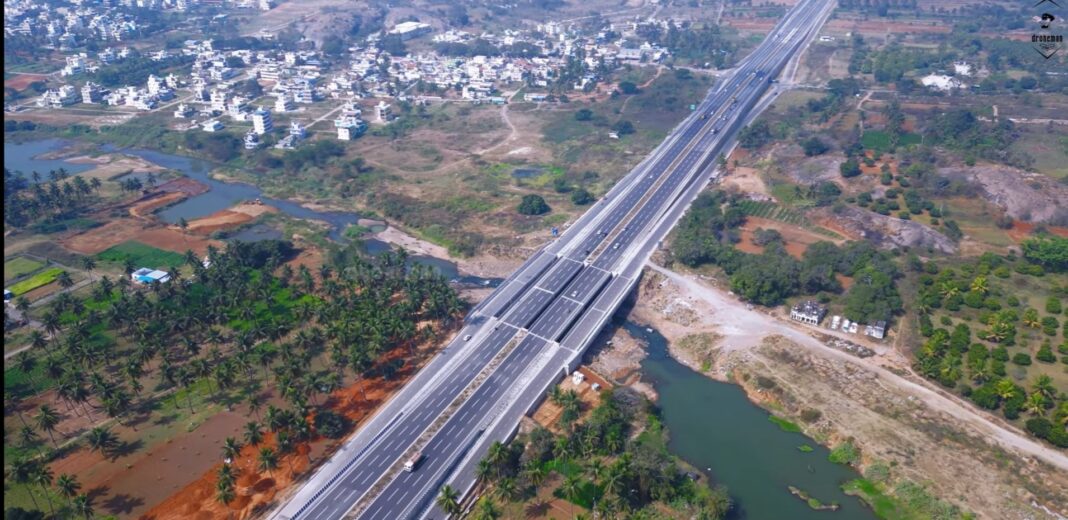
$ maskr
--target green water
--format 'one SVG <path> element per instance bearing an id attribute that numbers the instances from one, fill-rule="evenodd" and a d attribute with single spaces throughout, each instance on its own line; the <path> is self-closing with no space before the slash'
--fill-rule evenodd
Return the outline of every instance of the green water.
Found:
<path id="1" fill-rule="evenodd" d="M 827 461 L 829 450 L 802 434 L 785 432 L 768 420 L 769 413 L 751 403 L 739 386 L 713 380 L 692 370 L 668 356 L 666 338 L 628 321 L 623 327 L 634 337 L 648 343 L 648 355 L 642 364 L 643 379 L 653 384 L 659 395 L 658 403 L 671 436 L 669 446 L 672 452 L 702 470 L 714 481 L 726 485 L 735 504 L 731 518 L 750 520 L 875 520 L 874 514 L 860 501 L 843 493 L 839 485 L 859 476 L 852 469 Z M 837 502 L 842 506 L 836 511 L 815 511 L 787 490 L 791 485 L 805 491 L 825 504 Z M 797 448 L 805 443 L 813 447 L 813 452 L 803 453 Z"/>

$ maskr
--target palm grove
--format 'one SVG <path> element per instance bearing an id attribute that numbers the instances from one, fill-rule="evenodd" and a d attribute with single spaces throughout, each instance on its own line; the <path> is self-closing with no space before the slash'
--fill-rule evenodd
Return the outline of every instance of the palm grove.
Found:
<path id="1" fill-rule="evenodd" d="M 45 463 L 68 452 L 61 436 L 55 434 L 60 414 L 84 416 L 95 426 L 83 436 L 87 447 L 112 458 L 130 448 L 108 426 L 112 421 L 133 428 L 148 417 L 186 409 L 193 415 L 208 401 L 230 408 L 245 403 L 258 419 L 246 425 L 245 441 L 251 445 L 262 444 L 265 430 L 275 433 L 276 448 L 261 446 L 259 457 L 261 471 L 274 470 L 279 455 L 318 435 L 337 438 L 351 425 L 323 407 L 323 396 L 351 381 L 360 384 L 368 377 L 392 378 L 416 353 L 415 346 L 433 339 L 454 324 L 464 306 L 445 280 L 429 268 L 408 265 L 404 251 L 366 258 L 356 245 L 332 249 L 316 274 L 302 265 L 295 270 L 283 262 L 296 254 L 290 243 L 282 241 L 229 244 L 224 252 L 210 248 L 204 261 L 187 251 L 185 266 L 170 266 L 171 282 L 135 289 L 128 276 L 114 280 L 101 276 L 85 299 L 62 292 L 40 318 L 45 332 L 33 331 L 30 340 L 34 356 L 21 356 L 17 369 L 26 377 L 20 386 L 5 385 L 5 409 L 14 409 L 22 422 L 17 459 L 7 461 L 9 481 L 41 488 L 53 508 L 48 488 L 56 485 Z M 219 501 L 232 501 L 234 468 L 227 466 L 219 474 Z M 27 411 L 21 402 L 47 389 L 55 388 L 55 402 Z M 72 493 L 65 512 L 79 514 L 91 509 L 91 502 Z M 289 405 L 283 409 L 271 406 L 260 412 L 271 390 Z M 37 432 L 48 435 L 52 449 L 42 442 Z"/>

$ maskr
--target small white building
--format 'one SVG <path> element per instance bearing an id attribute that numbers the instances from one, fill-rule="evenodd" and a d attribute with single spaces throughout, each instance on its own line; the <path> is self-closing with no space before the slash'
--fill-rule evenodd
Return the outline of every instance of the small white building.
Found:
<path id="1" fill-rule="evenodd" d="M 180 103 L 174 113 L 174 117 L 182 119 L 187 118 L 193 115 L 194 111 L 192 108 L 184 103 Z"/>
<path id="2" fill-rule="evenodd" d="M 220 131 L 224 128 L 222 124 L 217 120 L 208 120 L 201 124 L 203 130 L 207 132 L 215 132 Z"/>
<path id="3" fill-rule="evenodd" d="M 887 321 L 880 320 L 872 324 L 866 326 L 864 332 L 865 335 L 878 339 L 882 339 L 885 337 L 887 325 Z"/>
<path id="4" fill-rule="evenodd" d="M 132 282 L 143 285 L 149 285 L 155 283 L 167 283 L 171 278 L 168 272 L 164 271 L 147 268 L 140 268 L 130 274 Z"/>

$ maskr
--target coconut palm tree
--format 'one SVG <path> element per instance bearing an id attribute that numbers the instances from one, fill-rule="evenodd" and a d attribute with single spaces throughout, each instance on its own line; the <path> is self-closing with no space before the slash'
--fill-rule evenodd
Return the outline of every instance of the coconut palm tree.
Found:
<path id="1" fill-rule="evenodd" d="M 88 444 L 91 450 L 98 451 L 105 457 L 118 445 L 118 438 L 107 427 L 95 427 L 88 433 Z"/>
<path id="2" fill-rule="evenodd" d="M 988 291 L 987 276 L 979 276 L 972 280 L 970 287 L 971 291 L 973 291 L 982 295 L 985 295 Z"/>
<path id="3" fill-rule="evenodd" d="M 1008 400 L 1014 398 L 1017 391 L 1015 385 L 1011 380 L 1003 378 L 995 384 L 995 390 L 1002 400 Z"/>
<path id="4" fill-rule="evenodd" d="M 574 518 L 574 507 L 575 503 L 582 491 L 581 482 L 576 475 L 568 475 L 565 479 L 561 486 L 560 490 L 568 500 L 570 504 L 570 516 Z"/>
<path id="5" fill-rule="evenodd" d="M 18 484 L 28 485 L 32 483 L 37 466 L 36 462 L 29 459 L 20 457 L 14 460 L 7 468 L 7 475 L 10 480 Z M 40 509 L 33 492 L 29 490 L 27 490 L 36 509 Z"/>
<path id="6" fill-rule="evenodd" d="M 1030 394 L 1024 404 L 1025 409 L 1033 415 L 1044 415 L 1046 400 L 1042 395 L 1042 394 L 1036 391 Z"/>
<path id="7" fill-rule="evenodd" d="M 92 502 L 89 496 L 85 494 L 80 494 L 73 499 L 73 509 L 75 513 L 83 516 L 86 520 L 90 520 L 95 513 Z"/>
<path id="8" fill-rule="evenodd" d="M 93 280 L 92 273 L 97 266 L 95 259 L 91 256 L 87 255 L 82 257 L 81 263 L 83 268 L 89 276 L 91 281 Z"/>
<path id="9" fill-rule="evenodd" d="M 236 461 L 240 454 L 241 446 L 234 437 L 226 437 L 224 441 L 222 449 L 225 461 Z"/>
<path id="10" fill-rule="evenodd" d="M 263 440 L 263 433 L 259 424 L 255 421 L 251 421 L 245 424 L 244 441 L 251 446 L 256 446 Z"/>
<path id="11" fill-rule="evenodd" d="M 49 507 L 53 517 L 55 516 L 55 510 L 49 493 L 49 489 L 54 481 L 54 475 L 51 469 L 46 464 L 37 464 L 31 476 L 31 482 L 39 486 L 48 501 Z"/>
<path id="12" fill-rule="evenodd" d="M 475 520 L 495 520 L 501 516 L 501 513 L 496 504 L 490 497 L 486 496 L 479 501 L 478 506 L 471 517 Z"/>
<path id="13" fill-rule="evenodd" d="M 436 501 L 437 506 L 448 515 L 457 515 L 462 511 L 458 500 L 459 497 L 457 491 L 451 486 L 446 483 L 441 489 Z"/>
<path id="14" fill-rule="evenodd" d="M 257 459 L 258 461 L 258 466 L 261 471 L 266 471 L 269 475 L 273 477 L 272 471 L 278 467 L 278 457 L 275 451 L 267 446 L 260 449 Z"/>
<path id="15" fill-rule="evenodd" d="M 81 487 L 80 484 L 74 476 L 67 474 L 60 474 L 56 479 L 55 486 L 61 495 L 66 498 L 68 505 L 71 505 L 71 499 L 78 494 Z"/>
<path id="16" fill-rule="evenodd" d="M 1046 399 L 1053 399 L 1057 392 L 1053 385 L 1051 377 L 1047 375 L 1039 375 L 1033 384 L 1032 389 Z"/>
<path id="17" fill-rule="evenodd" d="M 47 432 L 54 446 L 58 448 L 58 445 L 54 437 L 54 432 L 59 421 L 59 417 L 53 408 L 47 405 L 42 405 L 39 409 L 38 413 L 35 417 L 35 422 L 38 428 L 43 431 Z"/>

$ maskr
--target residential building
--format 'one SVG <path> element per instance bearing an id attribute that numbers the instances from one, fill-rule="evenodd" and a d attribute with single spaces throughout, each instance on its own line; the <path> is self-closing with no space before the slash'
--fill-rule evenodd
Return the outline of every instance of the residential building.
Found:
<path id="1" fill-rule="evenodd" d="M 379 101 L 375 108 L 376 108 L 376 117 L 379 122 L 387 123 L 393 119 L 392 109 L 390 104 L 389 104 L 384 101 Z"/>
<path id="2" fill-rule="evenodd" d="M 791 309 L 790 318 L 810 325 L 818 325 L 827 312 L 826 308 L 820 305 L 816 302 L 812 300 L 807 300 L 794 305 Z"/>
<path id="3" fill-rule="evenodd" d="M 252 114 L 253 132 L 258 135 L 263 135 L 273 131 L 273 123 L 270 112 L 262 108 L 257 110 Z"/>
<path id="4" fill-rule="evenodd" d="M 335 126 L 337 129 L 338 140 L 352 140 L 362 135 L 366 130 L 367 126 L 365 122 L 353 116 L 342 116 L 335 120 Z"/>

